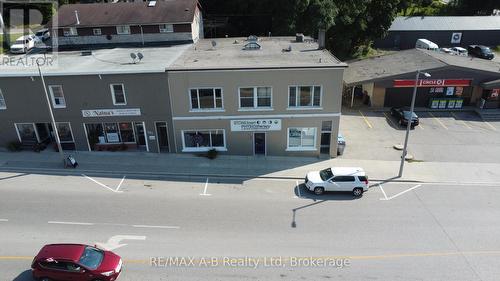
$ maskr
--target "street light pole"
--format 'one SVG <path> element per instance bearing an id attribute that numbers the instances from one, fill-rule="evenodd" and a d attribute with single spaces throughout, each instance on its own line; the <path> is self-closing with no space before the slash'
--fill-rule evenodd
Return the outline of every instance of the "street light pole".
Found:
<path id="1" fill-rule="evenodd" d="M 418 70 L 417 71 L 414 87 L 411 104 L 410 109 L 410 113 L 408 121 L 407 119 L 407 124 L 405 140 L 402 154 L 401 159 L 400 167 L 398 177 L 401 178 L 403 174 L 403 171 L 405 160 L 407 153 L 407 148 L 411 124 L 414 112 L 414 108 L 416 97 L 419 79 L 421 72 L 422 71 Z M 430 77 L 430 74 L 426 73 L 423 74 L 427 77 Z M 404 117 L 404 112 L 403 114 L 403 119 Z"/>
<path id="2" fill-rule="evenodd" d="M 39 62 L 37 61 L 38 70 L 43 86 L 46 99 L 51 119 L 51 121 L 53 129 L 58 150 L 64 165 L 64 168 L 66 165 L 66 161 L 64 153 L 61 145 L 57 127 L 56 124 L 49 96 L 47 90 L 46 84 L 40 66 Z"/>

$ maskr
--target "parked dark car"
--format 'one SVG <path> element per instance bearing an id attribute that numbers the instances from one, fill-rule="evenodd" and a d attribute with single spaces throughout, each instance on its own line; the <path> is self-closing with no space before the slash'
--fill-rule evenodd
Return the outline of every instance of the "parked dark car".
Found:
<path id="1" fill-rule="evenodd" d="M 122 268 L 122 261 L 119 256 L 110 251 L 102 250 L 91 246 L 79 244 L 52 244 L 44 246 L 33 260 L 32 266 L 32 273 L 35 280 L 46 281 L 50 280 L 65 281 L 69 280 L 78 281 L 93 281 L 97 280 L 104 281 L 115 281 L 121 272 Z"/>
<path id="2" fill-rule="evenodd" d="M 473 56 L 485 59 L 491 60 L 494 58 L 494 54 L 489 47 L 488 47 L 481 45 L 469 45 L 468 48 L 468 53 Z"/>
<path id="3" fill-rule="evenodd" d="M 399 108 L 395 107 L 393 107 L 390 112 L 392 116 L 396 117 L 400 126 L 407 126 L 408 122 L 409 119 L 410 121 L 410 115 L 411 113 L 409 108 L 403 107 Z M 419 119 L 417 115 L 416 115 L 414 111 L 413 114 L 411 118 L 411 127 L 416 127 L 419 123 Z"/>

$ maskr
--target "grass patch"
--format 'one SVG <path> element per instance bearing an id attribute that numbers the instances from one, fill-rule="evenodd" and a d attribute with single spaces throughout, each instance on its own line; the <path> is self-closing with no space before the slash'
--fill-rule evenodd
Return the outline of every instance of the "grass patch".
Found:
<path id="1" fill-rule="evenodd" d="M 3 47 L 4 38 L 3 34 L 0 34 L 0 54 L 4 54 L 8 52 L 8 50 L 5 50 Z M 17 38 L 23 36 L 23 34 L 19 34 L 15 33 L 17 34 L 10 34 L 9 37 L 11 45 Z"/>

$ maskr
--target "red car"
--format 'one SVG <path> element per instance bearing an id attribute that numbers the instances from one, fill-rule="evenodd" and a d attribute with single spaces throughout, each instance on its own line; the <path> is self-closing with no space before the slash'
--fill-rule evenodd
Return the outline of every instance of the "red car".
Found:
<path id="1" fill-rule="evenodd" d="M 122 261 L 120 257 L 112 252 L 81 244 L 50 244 L 43 247 L 34 259 L 31 266 L 34 279 L 42 281 L 56 280 L 67 281 L 113 281 L 117 279 L 122 269 Z"/>

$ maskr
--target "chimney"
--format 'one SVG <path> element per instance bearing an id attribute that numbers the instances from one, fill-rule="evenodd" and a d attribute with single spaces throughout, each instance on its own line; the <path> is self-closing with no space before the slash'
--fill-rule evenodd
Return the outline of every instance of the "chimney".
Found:
<path id="1" fill-rule="evenodd" d="M 78 12 L 79 11 L 75 10 L 76 24 L 79 25 L 80 25 L 80 22 Z"/>
<path id="2" fill-rule="evenodd" d="M 321 49 L 325 49 L 326 39 L 326 30 L 324 29 L 319 29 L 318 36 L 318 48 Z"/>

